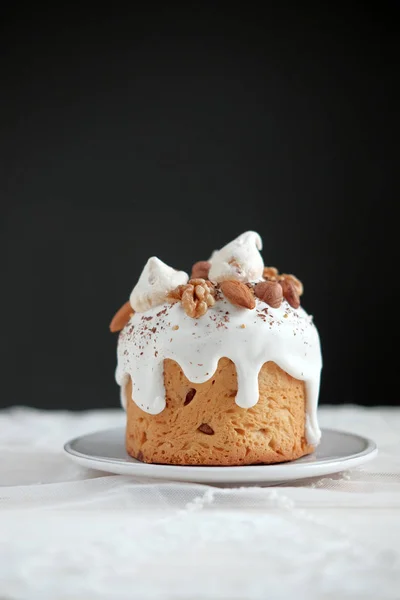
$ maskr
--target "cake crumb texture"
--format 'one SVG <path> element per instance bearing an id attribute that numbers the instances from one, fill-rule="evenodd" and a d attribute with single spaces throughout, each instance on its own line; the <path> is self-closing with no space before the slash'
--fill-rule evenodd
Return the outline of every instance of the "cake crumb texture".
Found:
<path id="1" fill-rule="evenodd" d="M 296 459 L 312 452 L 315 448 L 307 443 L 305 435 L 306 395 L 304 382 L 292 377 L 271 361 L 264 363 L 259 374 L 259 402 L 249 409 L 239 407 L 234 401 L 238 389 L 235 364 L 227 358 L 221 358 L 214 374 L 208 381 L 196 385 L 187 379 L 177 362 L 169 359 L 164 359 L 164 382 L 166 394 L 166 407 L 160 414 L 154 415 L 145 412 L 132 401 L 132 383 L 130 378 L 126 386 L 127 410 L 126 449 L 131 456 L 148 463 L 191 465 L 219 465 L 223 466 L 277 463 Z"/>

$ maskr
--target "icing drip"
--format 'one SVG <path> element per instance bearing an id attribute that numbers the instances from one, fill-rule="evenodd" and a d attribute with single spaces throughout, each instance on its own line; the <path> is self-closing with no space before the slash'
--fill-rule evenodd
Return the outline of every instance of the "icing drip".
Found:
<path id="1" fill-rule="evenodd" d="M 167 358 L 175 360 L 180 366 L 188 380 L 194 383 L 202 383 L 213 377 L 220 358 L 227 357 L 235 363 L 238 382 L 238 390 L 235 400 L 238 405 L 244 408 L 250 408 L 258 402 L 258 374 L 264 362 L 273 361 L 294 378 L 305 381 L 307 397 L 306 420 L 306 434 L 308 443 L 316 445 L 321 436 L 317 420 L 317 406 L 322 362 L 318 332 L 310 317 L 301 307 L 295 311 L 285 300 L 277 310 L 258 300 L 255 310 L 240 309 L 221 299 L 202 317 L 196 320 L 186 315 L 179 303 L 154 307 L 143 314 L 134 314 L 119 336 L 116 378 L 121 388 L 122 404 L 126 406 L 124 391 L 128 375 L 132 380 L 132 398 L 140 408 L 151 414 L 158 414 L 166 407 L 163 377 L 163 361 Z"/>

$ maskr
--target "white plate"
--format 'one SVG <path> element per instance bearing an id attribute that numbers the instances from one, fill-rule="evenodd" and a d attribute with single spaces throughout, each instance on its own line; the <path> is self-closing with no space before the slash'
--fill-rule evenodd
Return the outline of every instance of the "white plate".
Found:
<path id="1" fill-rule="evenodd" d="M 227 467 L 211 466 L 180 466 L 143 463 L 132 458 L 125 452 L 125 427 L 120 427 L 93 433 L 76 438 L 65 444 L 64 450 L 72 460 L 86 467 L 118 474 L 140 476 L 161 479 L 221 484 L 222 483 L 256 483 L 269 484 L 331 474 L 361 465 L 375 457 L 377 453 L 376 444 L 369 439 L 353 434 L 327 429 L 322 430 L 322 440 L 315 453 L 294 461 L 272 465 L 256 465 Z"/>

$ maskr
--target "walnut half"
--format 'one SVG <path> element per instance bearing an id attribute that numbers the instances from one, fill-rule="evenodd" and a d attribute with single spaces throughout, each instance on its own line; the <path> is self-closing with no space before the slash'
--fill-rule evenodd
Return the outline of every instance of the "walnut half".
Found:
<path id="1" fill-rule="evenodd" d="M 187 315 L 193 318 L 198 318 L 204 315 L 207 311 L 209 307 L 215 305 L 215 292 L 214 287 L 211 282 L 201 278 L 197 278 L 195 279 L 191 279 L 186 285 L 180 286 L 171 292 L 168 299 L 173 302 L 180 301 Z"/>

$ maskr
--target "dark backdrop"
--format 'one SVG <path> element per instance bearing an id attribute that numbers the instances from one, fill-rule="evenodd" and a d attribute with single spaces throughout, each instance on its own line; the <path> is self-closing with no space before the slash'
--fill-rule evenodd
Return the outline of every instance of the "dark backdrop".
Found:
<path id="1" fill-rule="evenodd" d="M 107 332 L 113 312 L 125 302 L 147 258 L 154 254 L 173 266 L 185 269 L 248 228 L 258 230 L 264 239 L 264 262 L 299 276 L 305 284 L 304 307 L 313 314 L 323 343 L 324 364 L 321 402 L 398 403 L 398 397 L 383 392 L 395 363 L 387 349 L 396 317 L 396 273 L 390 263 L 396 253 L 396 225 L 390 211 L 394 199 L 395 121 L 398 107 L 393 90 L 398 77 L 393 4 L 380 3 L 378 12 L 365 8 L 336 13 L 286 9 L 284 13 L 258 13 L 254 4 L 246 9 L 179 8 L 167 3 L 136 10 L 86 14 L 79 12 L 3 12 L 1 20 L 1 244 L 2 268 L 0 355 L 1 405 L 24 404 L 52 408 L 80 408 L 118 406 L 119 398 L 114 378 L 116 337 Z"/>

